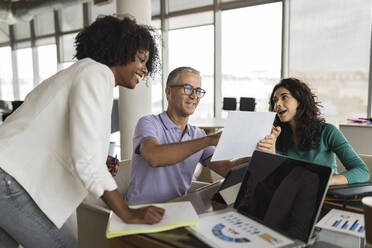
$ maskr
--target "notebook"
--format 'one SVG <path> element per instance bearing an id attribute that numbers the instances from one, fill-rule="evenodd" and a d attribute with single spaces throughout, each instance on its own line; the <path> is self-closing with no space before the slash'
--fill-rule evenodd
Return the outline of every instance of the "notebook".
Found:
<path id="1" fill-rule="evenodd" d="M 200 215 L 198 225 L 188 229 L 201 240 L 213 247 L 245 248 L 254 247 L 303 247 L 313 241 L 314 226 L 319 215 L 332 172 L 331 168 L 283 156 L 256 151 L 253 155 L 236 200 L 234 206 L 221 211 Z"/>
<path id="2" fill-rule="evenodd" d="M 213 197 L 212 200 L 225 204 L 229 205 L 233 203 L 234 203 L 240 188 L 241 184 L 249 165 L 249 162 L 247 162 L 235 167 L 231 168 L 225 178 L 222 184 L 216 193 Z"/>
<path id="3" fill-rule="evenodd" d="M 106 231 L 106 238 L 113 238 L 127 235 L 143 233 L 150 233 L 174 229 L 179 227 L 190 226 L 196 225 L 198 221 L 198 216 L 195 210 L 190 202 L 186 201 L 184 202 L 165 203 L 153 204 L 144 204 L 140 205 L 130 206 L 132 208 L 137 208 L 151 205 L 163 208 L 165 209 L 165 213 L 162 220 L 158 223 L 152 225 L 148 224 L 129 224 L 125 223 L 115 214 L 111 211 Z"/>

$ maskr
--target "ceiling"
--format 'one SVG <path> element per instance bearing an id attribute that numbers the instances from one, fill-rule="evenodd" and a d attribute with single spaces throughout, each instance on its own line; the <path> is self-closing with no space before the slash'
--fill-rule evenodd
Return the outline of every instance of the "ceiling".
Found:
<path id="1" fill-rule="evenodd" d="M 17 23 L 19 21 L 30 21 L 34 16 L 43 12 L 48 11 L 55 9 L 59 9 L 67 6 L 90 1 L 88 0 L 0 0 L 0 22 L 7 23 L 8 25 Z"/>

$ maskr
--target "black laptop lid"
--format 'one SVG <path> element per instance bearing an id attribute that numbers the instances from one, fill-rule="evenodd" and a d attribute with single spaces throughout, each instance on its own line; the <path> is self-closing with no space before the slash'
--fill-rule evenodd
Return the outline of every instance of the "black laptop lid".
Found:
<path id="1" fill-rule="evenodd" d="M 223 183 L 219 189 L 218 191 L 220 191 L 227 188 L 242 182 L 249 165 L 249 162 L 247 162 L 235 167 L 231 168 L 225 178 Z"/>
<path id="2" fill-rule="evenodd" d="M 266 153 L 265 152 L 255 151 L 252 157 L 234 206 L 239 212 L 262 223 L 267 226 L 293 239 L 297 239 L 307 243 L 311 237 L 314 227 L 316 221 L 320 211 L 332 172 L 331 168 L 283 156 Z"/>

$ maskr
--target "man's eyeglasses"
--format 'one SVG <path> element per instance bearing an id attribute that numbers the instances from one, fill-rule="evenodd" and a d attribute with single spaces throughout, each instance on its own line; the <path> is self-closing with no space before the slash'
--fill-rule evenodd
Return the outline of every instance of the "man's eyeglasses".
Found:
<path id="1" fill-rule="evenodd" d="M 189 96 L 193 94 L 194 90 L 196 94 L 196 95 L 198 98 L 202 98 L 205 94 L 207 92 L 203 89 L 199 87 L 198 88 L 194 88 L 192 85 L 188 84 L 183 84 L 181 85 L 167 85 L 170 87 L 183 87 L 184 89 L 184 93 Z"/>

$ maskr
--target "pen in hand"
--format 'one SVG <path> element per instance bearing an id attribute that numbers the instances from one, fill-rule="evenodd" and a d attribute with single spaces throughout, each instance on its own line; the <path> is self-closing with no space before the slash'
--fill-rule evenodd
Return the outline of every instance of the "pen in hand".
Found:
<path id="1" fill-rule="evenodd" d="M 113 175 L 111 176 L 115 176 L 117 171 L 118 163 L 117 155 L 115 155 L 114 159 L 111 165 L 112 165 L 110 173 Z"/>

